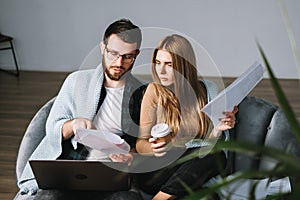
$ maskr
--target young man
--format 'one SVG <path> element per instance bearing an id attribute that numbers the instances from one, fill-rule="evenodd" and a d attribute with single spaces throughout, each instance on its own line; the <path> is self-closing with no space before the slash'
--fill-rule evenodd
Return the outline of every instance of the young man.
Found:
<path id="1" fill-rule="evenodd" d="M 47 121 L 46 128 L 46 136 L 32 155 L 30 159 L 73 159 L 77 160 L 92 159 L 107 159 L 127 161 L 130 162 L 132 158 L 131 154 L 125 155 L 115 155 L 111 158 L 100 152 L 78 143 L 73 140 L 76 129 L 80 128 L 106 130 L 119 135 L 126 140 L 134 151 L 136 136 L 137 138 L 140 110 L 140 105 L 142 98 L 143 91 L 145 87 L 142 83 L 131 75 L 131 70 L 135 60 L 139 53 L 142 37 L 140 29 L 130 21 L 126 19 L 121 19 L 111 24 L 106 30 L 104 34 L 103 40 L 100 45 L 102 56 L 102 64 L 95 69 L 78 71 L 73 73 L 68 76 L 55 100 Z M 49 193 L 49 191 L 38 190 L 36 181 L 28 163 L 27 164 L 18 185 L 23 194 L 37 194 L 36 198 L 42 198 L 45 193 Z M 54 191 L 52 195 L 59 194 L 56 196 L 63 195 L 58 191 Z M 92 198 L 99 196 L 98 198 L 102 198 L 101 194 L 94 194 Z M 133 194 L 129 194 L 129 199 L 136 198 Z M 83 198 L 87 199 L 87 195 L 83 195 Z M 121 194 L 124 198 L 127 195 Z M 87 191 L 86 194 L 91 195 Z"/>

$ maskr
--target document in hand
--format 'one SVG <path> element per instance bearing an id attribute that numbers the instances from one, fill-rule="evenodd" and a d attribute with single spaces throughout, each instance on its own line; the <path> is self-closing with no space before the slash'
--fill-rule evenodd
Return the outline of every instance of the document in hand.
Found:
<path id="1" fill-rule="evenodd" d="M 262 65 L 256 62 L 250 66 L 245 72 L 226 88 L 223 90 L 213 99 L 205 106 L 201 110 L 206 113 L 210 117 L 215 127 L 219 123 L 219 119 L 223 118 L 224 116 L 221 112 L 231 112 L 235 106 L 239 104 L 250 92 L 261 80 L 266 69 Z"/>
<path id="2" fill-rule="evenodd" d="M 80 128 L 76 130 L 76 134 L 75 135 L 74 140 L 91 148 L 96 149 L 105 153 L 108 155 L 112 153 L 116 154 L 120 153 L 125 154 L 129 153 L 130 149 L 130 147 L 128 143 L 118 135 L 108 132 L 104 131 L 87 129 Z"/>

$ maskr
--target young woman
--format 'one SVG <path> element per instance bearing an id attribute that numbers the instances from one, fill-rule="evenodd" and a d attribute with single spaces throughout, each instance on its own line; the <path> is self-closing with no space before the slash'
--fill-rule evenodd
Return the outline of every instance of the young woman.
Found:
<path id="1" fill-rule="evenodd" d="M 139 139 L 136 144 L 137 153 L 152 155 L 158 159 L 170 156 L 174 156 L 174 152 L 179 152 L 184 149 L 182 156 L 197 148 L 202 148 L 198 145 L 188 146 L 188 142 L 194 139 L 217 138 L 221 136 L 223 131 L 233 128 L 235 123 L 235 114 L 238 108 L 234 108 L 233 112 L 226 112 L 223 118 L 218 126 L 213 128 L 210 119 L 200 110 L 210 99 L 211 88 L 206 87 L 205 82 L 198 79 L 195 54 L 189 41 L 180 35 L 171 35 L 164 38 L 158 45 L 154 51 L 152 61 L 152 73 L 154 82 L 149 85 L 144 95 L 141 108 L 140 127 Z M 182 183 L 186 184 L 189 188 L 195 190 L 200 188 L 206 181 L 220 173 L 220 165 L 223 170 L 227 162 L 224 152 L 215 154 L 206 156 L 201 158 L 197 157 L 164 171 L 158 170 L 142 174 L 137 177 L 137 184 L 144 192 L 153 194 L 155 199 L 173 199 L 185 196 L 188 193 Z M 169 127 L 171 133 L 172 139 L 171 143 L 158 142 L 150 136 L 152 127 L 159 123 L 166 123 Z"/>

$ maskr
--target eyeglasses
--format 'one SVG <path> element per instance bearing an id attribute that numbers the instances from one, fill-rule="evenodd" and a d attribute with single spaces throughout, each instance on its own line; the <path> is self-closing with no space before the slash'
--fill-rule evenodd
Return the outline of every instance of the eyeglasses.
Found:
<path id="1" fill-rule="evenodd" d="M 105 49 L 106 50 L 108 59 L 113 60 L 111 61 L 115 61 L 117 60 L 121 57 L 124 64 L 132 64 L 134 62 L 136 55 L 137 54 L 125 54 L 121 55 L 117 52 L 112 50 L 109 50 L 106 46 Z"/>

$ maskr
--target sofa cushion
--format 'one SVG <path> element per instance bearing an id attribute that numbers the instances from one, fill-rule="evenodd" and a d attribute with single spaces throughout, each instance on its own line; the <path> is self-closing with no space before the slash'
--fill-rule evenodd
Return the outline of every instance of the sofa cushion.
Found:
<path id="1" fill-rule="evenodd" d="M 291 130 L 289 123 L 284 113 L 281 109 L 278 109 L 275 113 L 269 126 L 265 141 L 265 146 L 273 147 L 287 152 L 298 157 L 300 157 L 300 147 L 298 142 L 294 134 Z M 270 170 L 274 168 L 278 162 L 268 157 L 263 156 L 260 163 L 260 166 L 259 166 L 261 170 Z"/>
<path id="2" fill-rule="evenodd" d="M 263 99 L 255 97 L 247 96 L 239 105 L 239 110 L 236 116 L 237 120 L 237 123 L 234 129 L 234 134 L 232 140 L 245 141 L 251 143 L 264 145 L 269 125 L 272 118 L 278 107 L 271 103 Z M 255 170 L 259 168 L 259 155 L 248 155 L 241 153 L 233 153 L 233 165 L 234 167 L 233 172 L 237 171 L 246 170 Z"/>

